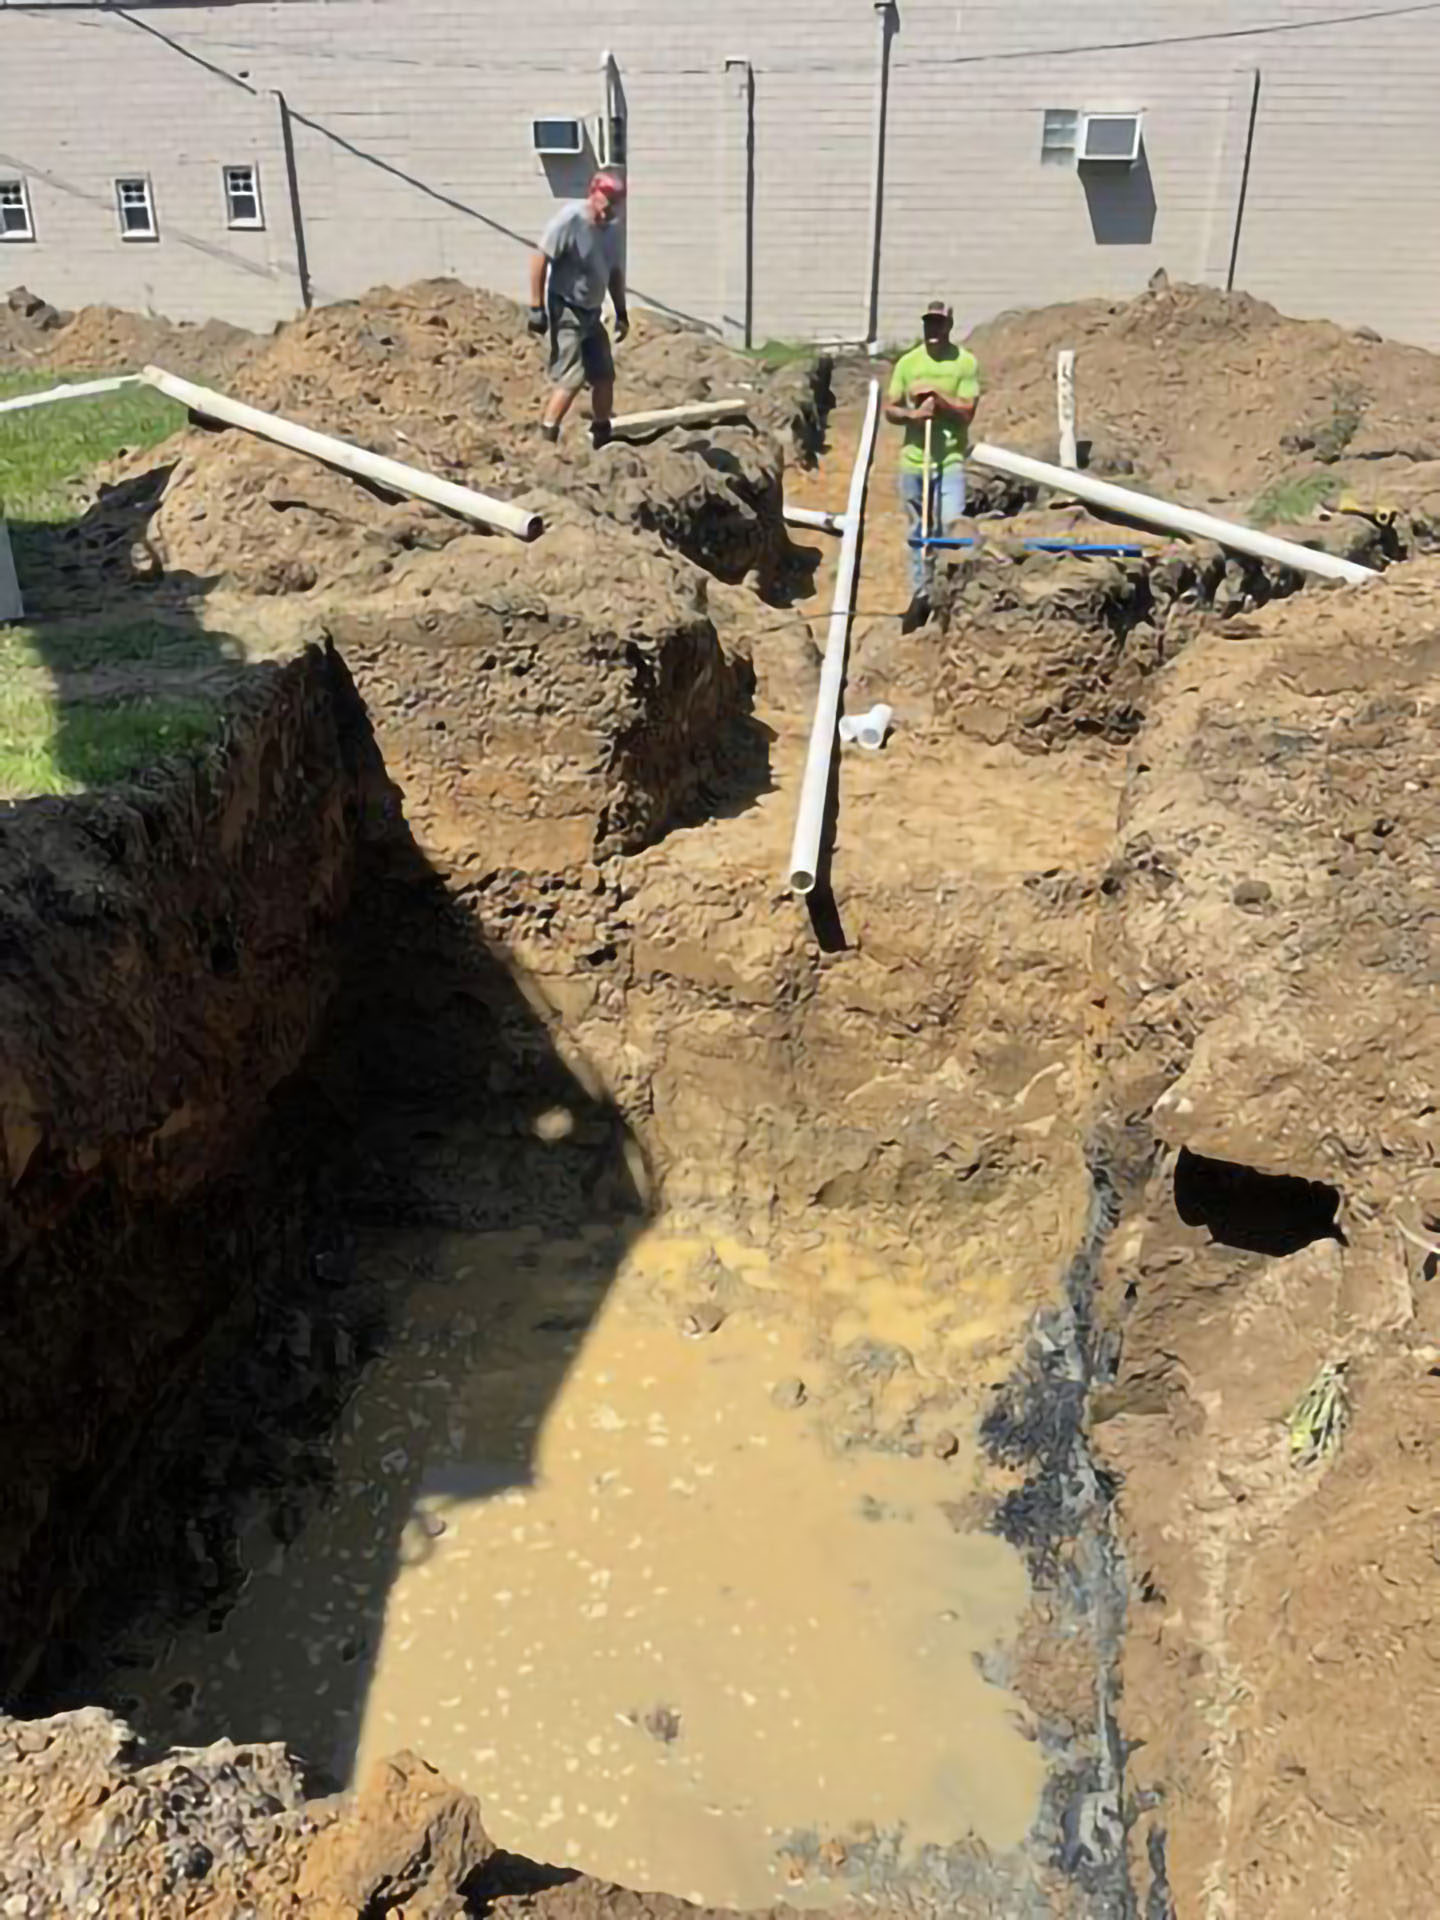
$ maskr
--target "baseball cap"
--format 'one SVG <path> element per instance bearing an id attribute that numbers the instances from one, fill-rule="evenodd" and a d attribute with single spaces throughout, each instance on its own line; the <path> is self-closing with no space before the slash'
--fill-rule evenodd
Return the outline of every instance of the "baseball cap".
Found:
<path id="1" fill-rule="evenodd" d="M 923 320 L 941 319 L 952 324 L 954 317 L 953 308 L 947 303 L 942 300 L 933 300 L 926 308 L 923 316 Z"/>
<path id="2" fill-rule="evenodd" d="M 626 197 L 626 184 L 623 178 L 612 172 L 603 170 L 596 173 L 591 180 L 589 189 L 590 193 L 599 193 L 611 200 L 619 201 Z"/>

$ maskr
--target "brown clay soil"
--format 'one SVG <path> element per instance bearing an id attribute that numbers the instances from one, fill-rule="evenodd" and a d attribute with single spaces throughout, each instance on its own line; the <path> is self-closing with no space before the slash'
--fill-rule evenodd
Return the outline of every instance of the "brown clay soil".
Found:
<path id="1" fill-rule="evenodd" d="M 194 429 L 113 475 L 49 590 L 57 616 L 111 596 L 198 621 L 252 659 L 324 627 L 347 653 L 421 848 L 519 978 L 575 1071 L 613 1096 L 686 1257 L 658 1273 L 629 1245 L 587 1349 L 644 1354 L 597 1413 L 576 1361 L 553 1407 L 610 1434 L 678 1338 L 701 1341 L 694 1406 L 755 1341 L 787 1357 L 757 1432 L 788 1408 L 804 1441 L 771 1440 L 791 1514 L 822 1513 L 840 1462 L 878 1463 L 953 1531 L 957 1557 L 1007 1548 L 974 1669 L 1009 1717 L 988 1736 L 997 1783 L 1033 1743 L 1048 1778 L 1026 1846 L 983 1840 L 964 1766 L 945 1775 L 971 1831 L 892 1872 L 862 1820 L 840 1821 L 782 1855 L 783 1893 L 868 1913 L 1278 1920 L 1371 1908 L 1409 1920 L 1434 1913 L 1440 1870 L 1431 1836 L 1440 1229 L 1435 1120 L 1440 562 L 1419 556 L 1440 451 L 1440 360 L 1193 287 L 998 319 L 979 331 L 986 437 L 1048 451 L 1056 348 L 1075 346 L 1094 463 L 1191 499 L 1235 503 L 1314 465 L 1407 503 L 1406 556 L 1363 592 L 1332 590 L 1150 535 L 1140 562 L 1016 557 L 1016 531 L 1097 529 L 1073 511 L 976 495 L 980 551 L 942 568 L 933 619 L 903 636 L 908 583 L 888 437 L 873 473 L 847 704 L 895 707 L 884 753 L 843 752 L 831 892 L 812 925 L 783 886 L 836 543 L 780 533 L 778 500 L 842 507 L 870 368 L 843 366 L 819 468 L 796 471 L 816 424 L 817 389 L 647 321 L 622 363 L 627 405 L 754 385 L 756 423 L 594 453 L 577 426 L 557 454 L 530 433 L 539 363 L 508 304 L 449 285 L 390 292 L 312 315 L 223 365 L 240 394 L 539 507 L 554 530 L 524 549 L 229 436 Z M 191 1809 L 173 1813 L 170 1762 L 117 1752 L 112 1720 L 39 1732 L 1 1722 L 0 1832 L 38 1890 L 94 1860 L 77 1913 L 358 1913 L 380 1895 L 577 1920 L 715 1910 L 565 1873 L 572 1814 L 519 1804 L 563 1749 L 546 1745 L 556 1697 L 537 1706 L 523 1768 L 436 1730 L 449 1785 L 412 1763 L 372 1776 L 366 1803 L 308 1801 L 280 1747 L 186 1760 Z M 474 1139 L 439 1109 L 365 1119 L 377 1167 L 423 1130 L 436 1221 L 417 1242 L 380 1235 L 368 1256 L 485 1389 L 466 1418 L 504 1422 L 542 1362 L 517 1328 L 516 1261 L 469 1208 Z M 1333 1456 L 1296 1466 L 1286 1417 L 1323 1363 L 1340 1365 L 1349 1423 Z M 592 1252 L 558 1235 L 525 1255 L 522 1286 L 563 1322 L 594 1285 Z M 644 1754 L 663 1795 L 690 1754 L 684 1702 L 664 1700 Z M 276 1644 L 263 1604 L 231 1615 L 235 1707 L 262 1684 L 243 1648 Z M 375 1699 L 425 1751 L 400 1644 L 382 1648 Z M 603 1821 L 624 1819 L 598 1738 L 574 1757 Z M 87 317 L 15 338 L 46 365 L 117 365 L 57 351 Z M 356 1432 L 405 1387 L 405 1352 L 371 1372 Z M 904 1662 L 885 1633 L 831 1664 L 888 1673 Z M 172 1722 L 150 1701 L 156 1734 L 199 1746 L 226 1727 Z M 731 1858 L 696 1840 L 713 1885 L 753 1884 Z M 481 1818 L 504 1848 L 557 1861 L 548 1875 L 493 1855 Z M 194 1670 L 182 1636 L 156 1690 Z M 672 1437 L 663 1393 L 645 1447 Z M 45 1756 L 84 1739 L 48 1783 Z"/>
<path id="2" fill-rule="evenodd" d="M 1058 350 L 1077 351 L 1078 418 L 1097 470 L 1135 477 L 1161 494 L 1196 505 L 1246 502 L 1282 477 L 1336 463 L 1351 483 L 1382 487 L 1394 471 L 1440 459 L 1440 361 L 1432 353 L 1330 323 L 1294 320 L 1249 295 L 1162 282 L 1129 302 L 1095 300 L 998 316 L 977 328 L 969 343 L 980 359 L 987 395 L 980 431 L 998 444 L 1052 456 L 1056 445 L 1055 364 Z"/>
<path id="3" fill-rule="evenodd" d="M 20 369 L 32 366 L 72 374 L 82 372 L 106 374 L 135 371 L 150 361 L 190 377 L 204 374 L 214 380 L 228 372 L 256 348 L 256 336 L 217 320 L 195 325 L 173 323 L 158 316 L 138 315 L 106 307 L 85 308 L 76 313 L 65 313 L 23 287 L 16 287 L 0 301 L 0 364 Z"/>

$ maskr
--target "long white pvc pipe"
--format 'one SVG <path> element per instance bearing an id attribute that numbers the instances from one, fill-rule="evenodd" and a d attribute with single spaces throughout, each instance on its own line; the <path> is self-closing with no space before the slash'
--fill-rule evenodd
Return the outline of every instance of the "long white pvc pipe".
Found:
<path id="1" fill-rule="evenodd" d="M 783 518 L 787 524 L 834 533 L 843 533 L 845 526 L 845 516 L 828 511 L 807 509 L 786 504 L 783 510 Z"/>
<path id="2" fill-rule="evenodd" d="M 150 365 L 142 370 L 142 379 L 195 413 L 238 427 L 397 492 L 423 499 L 446 510 L 527 541 L 537 538 L 544 529 L 540 514 L 511 505 L 406 464 L 366 450 L 193 383 Z"/>
<path id="3" fill-rule="evenodd" d="M 880 401 L 880 382 L 872 381 L 865 420 L 850 484 L 836 584 L 789 864 L 789 884 L 796 893 L 807 894 L 814 888 L 818 872 L 831 767 L 843 691 L 858 553 L 867 481 L 877 429 Z"/>
<path id="4" fill-rule="evenodd" d="M 742 398 L 726 398 L 634 413 L 615 417 L 610 423 L 612 432 L 643 431 L 674 425 L 696 424 L 746 415 L 753 403 Z"/>
<path id="5" fill-rule="evenodd" d="M 102 395 L 139 382 L 140 375 L 125 375 L 66 385 L 38 392 L 25 394 L 0 402 L 0 413 L 19 411 L 63 401 Z"/>
<path id="6" fill-rule="evenodd" d="M 1213 542 L 1303 572 L 1358 585 L 1378 578 L 1376 571 L 1340 557 L 1152 497 L 1079 472 L 1016 454 L 984 442 L 971 447 L 969 459 L 976 465 L 1061 491 L 1078 499 L 1163 528 Z"/>

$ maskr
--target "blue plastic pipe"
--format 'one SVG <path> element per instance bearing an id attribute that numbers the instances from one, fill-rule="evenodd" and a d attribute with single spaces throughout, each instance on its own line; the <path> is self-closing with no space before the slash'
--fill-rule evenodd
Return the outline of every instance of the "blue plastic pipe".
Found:
<path id="1" fill-rule="evenodd" d="M 1139 545 L 1104 543 L 1091 543 L 1044 539 L 1024 539 L 1019 544 L 1027 550 L 1135 557 L 1143 555 L 1147 549 Z M 925 540 L 918 537 L 910 538 L 908 545 L 913 548 L 947 549 L 970 548 L 980 543 L 974 538 L 943 538 L 935 537 Z"/>

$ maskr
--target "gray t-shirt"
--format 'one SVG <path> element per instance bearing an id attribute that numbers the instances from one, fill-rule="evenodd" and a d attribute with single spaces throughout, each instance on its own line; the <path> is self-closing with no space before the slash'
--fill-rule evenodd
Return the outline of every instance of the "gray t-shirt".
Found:
<path id="1" fill-rule="evenodd" d="M 620 226 L 615 220 L 602 227 L 588 219 L 586 201 L 575 201 L 563 205 L 546 228 L 539 246 L 550 262 L 549 298 L 577 307 L 594 310 L 602 308 L 610 280 L 620 260 Z"/>

